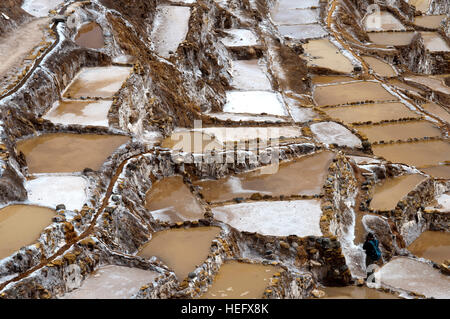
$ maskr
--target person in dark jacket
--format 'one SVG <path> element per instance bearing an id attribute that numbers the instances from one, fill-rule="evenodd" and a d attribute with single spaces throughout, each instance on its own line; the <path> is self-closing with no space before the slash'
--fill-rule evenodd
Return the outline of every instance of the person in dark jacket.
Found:
<path id="1" fill-rule="evenodd" d="M 366 240 L 364 244 L 363 245 L 363 249 L 365 250 L 366 254 L 366 267 L 368 267 L 373 264 L 379 265 L 382 260 L 381 257 L 381 252 L 379 248 L 379 243 L 378 241 L 372 233 L 369 233 L 366 238 Z M 367 278 L 374 272 L 372 271 L 367 273 Z"/>

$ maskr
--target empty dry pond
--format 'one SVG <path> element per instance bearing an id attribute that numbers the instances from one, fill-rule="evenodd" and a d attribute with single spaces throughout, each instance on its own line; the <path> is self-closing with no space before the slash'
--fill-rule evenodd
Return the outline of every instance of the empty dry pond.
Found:
<path id="1" fill-rule="evenodd" d="M 201 298 L 206 299 L 259 299 L 263 297 L 264 289 L 271 285 L 271 279 L 275 273 L 280 272 L 278 267 L 259 264 L 252 264 L 235 261 L 228 261 L 223 264 L 215 278 L 213 284 Z"/>
<path id="2" fill-rule="evenodd" d="M 52 219 L 55 215 L 55 211 L 45 207 L 25 205 L 12 205 L 0 209 L 0 259 L 7 257 L 24 246 L 30 245 L 38 239 L 41 232 L 52 223 Z"/>
<path id="3" fill-rule="evenodd" d="M 152 238 L 140 251 L 138 255 L 145 258 L 150 258 L 155 256 L 162 261 L 175 272 L 177 278 L 181 281 L 199 265 L 205 261 L 210 251 L 210 247 L 214 238 L 219 234 L 221 229 L 217 227 L 197 227 L 199 228 L 179 229 L 171 229 L 158 232 L 153 234 Z"/>
<path id="4" fill-rule="evenodd" d="M 84 168 L 90 168 L 94 170 L 98 170 L 109 156 L 121 145 L 128 141 L 130 137 L 117 135 L 76 134 L 64 133 L 54 133 L 31 138 L 18 142 L 17 149 L 24 153 L 30 173 L 51 173 L 74 172 L 83 171 Z"/>

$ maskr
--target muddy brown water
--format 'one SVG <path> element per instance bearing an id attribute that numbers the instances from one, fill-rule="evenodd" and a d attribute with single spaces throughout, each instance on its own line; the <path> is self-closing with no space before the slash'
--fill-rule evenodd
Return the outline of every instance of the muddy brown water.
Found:
<path id="1" fill-rule="evenodd" d="M 329 84 L 343 82 L 347 82 L 354 81 L 355 79 L 349 76 L 326 76 L 316 75 L 312 77 L 312 81 L 314 85 Z"/>
<path id="2" fill-rule="evenodd" d="M 45 207 L 26 205 L 11 205 L 0 209 L 0 259 L 7 257 L 22 247 L 29 245 L 36 241 L 43 230 L 52 223 L 52 219 L 56 214 L 54 210 Z"/>
<path id="3" fill-rule="evenodd" d="M 426 111 L 435 116 L 448 123 L 450 123 L 450 113 L 446 110 L 440 106 L 434 103 L 427 103 L 420 106 Z"/>
<path id="4" fill-rule="evenodd" d="M 384 103 L 368 104 L 348 106 L 341 106 L 321 109 L 331 117 L 339 120 L 347 124 L 372 121 L 374 123 L 380 122 L 386 120 L 396 120 L 404 118 L 418 118 L 421 116 L 408 109 L 404 104 L 398 102 Z"/>
<path id="5" fill-rule="evenodd" d="M 366 286 L 361 287 L 351 286 L 344 287 L 327 287 L 322 290 L 326 293 L 324 299 L 399 299 L 394 295 L 366 287 Z"/>
<path id="6" fill-rule="evenodd" d="M 367 137 L 370 142 L 382 141 L 401 140 L 406 140 L 409 138 L 438 137 L 441 136 L 441 132 L 439 128 L 434 125 L 430 122 L 424 121 L 413 121 L 415 122 L 396 123 L 392 123 L 379 125 L 369 126 L 358 126 L 357 129 Z"/>
<path id="7" fill-rule="evenodd" d="M 348 59 L 340 52 L 338 48 L 331 43 L 328 39 L 320 39 L 318 40 L 311 40 L 303 46 L 305 52 L 304 57 L 307 61 L 309 65 L 315 65 L 319 67 L 326 68 L 340 72 L 345 73 L 351 73 L 353 70 L 353 66 L 349 59 Z"/>
<path id="8" fill-rule="evenodd" d="M 375 44 L 387 46 L 405 46 L 410 44 L 415 34 L 414 32 L 374 32 L 376 33 L 368 32 L 369 40 Z"/>
<path id="9" fill-rule="evenodd" d="M 442 263 L 446 260 L 450 259 L 450 232 L 426 231 L 420 235 L 408 248 L 414 255 L 431 260 L 437 263 Z"/>
<path id="10" fill-rule="evenodd" d="M 409 0 L 409 4 L 415 7 L 416 9 L 416 10 L 420 11 L 424 13 L 428 10 L 431 3 L 431 0 Z"/>
<path id="11" fill-rule="evenodd" d="M 434 166 L 446 161 L 450 161 L 450 145 L 447 141 L 440 140 L 434 141 L 426 141 L 394 144 L 382 145 L 373 145 L 372 148 L 374 154 L 394 163 L 401 163 L 417 167 Z"/>
<path id="12" fill-rule="evenodd" d="M 59 133 L 47 134 L 17 142 L 17 149 L 24 153 L 27 162 L 29 173 L 62 173 L 83 171 L 84 168 L 90 168 L 94 170 L 99 170 L 102 165 L 109 156 L 121 145 L 127 142 L 130 138 L 126 136 L 114 135 L 81 134 Z"/>
<path id="13" fill-rule="evenodd" d="M 226 177 L 218 180 L 203 180 L 194 182 L 194 184 L 201 187 L 200 191 L 207 201 L 213 202 L 230 200 L 237 197 L 248 197 L 254 193 L 268 194 L 273 196 L 288 195 L 311 195 L 320 193 L 327 174 L 329 165 L 334 157 L 334 153 L 326 151 L 303 157 L 290 162 L 280 163 L 279 167 L 262 168 L 249 172 Z"/>
<path id="14" fill-rule="evenodd" d="M 447 15 L 429 15 L 425 16 L 419 16 L 415 17 L 414 22 L 415 25 L 433 29 L 437 29 L 442 21 L 446 16 Z"/>
<path id="15" fill-rule="evenodd" d="M 450 179 L 450 165 L 440 165 L 436 166 L 425 168 L 422 169 L 423 172 L 430 175 L 435 178 L 442 179 Z"/>
<path id="16" fill-rule="evenodd" d="M 397 99 L 382 87 L 380 83 L 364 81 L 359 82 L 340 84 L 316 87 L 314 91 L 314 99 L 318 105 L 333 105 L 344 104 L 367 101 L 384 101 Z"/>
<path id="17" fill-rule="evenodd" d="M 190 191 L 187 185 L 184 184 L 182 176 L 173 176 L 159 180 L 153 184 L 151 189 L 147 192 L 145 205 L 146 209 L 150 211 L 154 218 L 162 221 L 171 222 L 178 222 L 188 220 L 197 220 L 203 218 L 203 208 L 192 193 Z"/>
<path id="18" fill-rule="evenodd" d="M 363 59 L 373 70 L 376 73 L 381 76 L 386 77 L 392 77 L 396 76 L 396 73 L 392 66 L 385 62 L 379 59 L 372 57 L 368 56 L 364 56 Z"/>
<path id="19" fill-rule="evenodd" d="M 82 26 L 78 32 L 75 38 L 75 43 L 83 47 L 97 49 L 101 48 L 105 45 L 104 40 L 103 32 L 100 26 L 96 22 L 92 22 Z"/>
<path id="20" fill-rule="evenodd" d="M 212 240 L 220 233 L 221 229 L 217 227 L 197 227 L 199 228 L 179 229 L 171 229 L 158 232 L 153 234 L 152 238 L 140 251 L 138 255 L 145 258 L 157 257 L 173 270 L 180 281 L 187 277 L 188 274 L 194 270 L 205 261 L 210 251 Z"/>
<path id="21" fill-rule="evenodd" d="M 234 261 L 228 261 L 223 264 L 215 278 L 212 285 L 205 294 L 200 297 L 202 299 L 258 299 L 262 298 L 265 290 L 271 283 L 271 279 L 275 273 L 280 272 L 280 267 L 258 264 L 251 264 Z"/>
<path id="22" fill-rule="evenodd" d="M 427 177 L 417 174 L 413 174 L 411 175 L 405 175 L 398 177 L 393 178 L 389 178 L 382 182 L 382 183 L 375 186 L 373 198 L 370 204 L 370 208 L 377 210 L 390 210 L 394 209 L 399 201 L 411 191 L 421 182 Z"/>

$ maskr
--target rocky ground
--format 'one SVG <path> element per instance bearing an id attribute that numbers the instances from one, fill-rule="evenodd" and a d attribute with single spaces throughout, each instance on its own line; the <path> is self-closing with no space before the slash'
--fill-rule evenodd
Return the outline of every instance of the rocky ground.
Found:
<path id="1" fill-rule="evenodd" d="M 8 0 L 0 2 L 0 57 L 7 57 L 9 62 L 0 66 L 0 164 L 0 227 L 24 228 L 25 220 L 11 226 L 2 209 L 17 204 L 44 206 L 56 211 L 51 223 L 27 246 L 16 248 L 13 254 L 0 255 L 0 298 L 64 298 L 83 294 L 83 286 L 96 288 L 90 280 L 103 274 L 113 297 L 138 298 L 197 298 L 209 291 L 223 264 L 231 261 L 279 267 L 260 294 L 263 298 L 323 298 L 329 286 L 368 288 L 403 298 L 450 298 L 448 239 L 443 239 L 444 252 L 437 259 L 408 249 L 426 231 L 449 235 L 450 155 L 449 132 L 450 70 L 449 6 L 446 0 L 431 0 L 427 8 L 406 0 L 384 1 L 334 0 L 327 1 L 249 0 L 146 1 L 112 0 L 72 1 Z M 185 278 L 178 278 L 173 265 L 157 256 L 142 256 L 144 250 L 162 231 L 204 229 L 219 227 L 218 235 L 205 245 L 209 248 Z M 94 139 L 107 136 L 124 139 L 113 152 L 96 146 L 77 148 L 70 139 L 58 148 L 53 140 L 25 149 L 23 142 L 64 133 Z M 370 230 L 379 238 L 384 265 L 373 283 L 365 283 L 366 263 L 361 241 Z M 178 193 L 182 202 L 176 209 L 162 206 L 152 210 L 150 192 L 158 192 L 158 183 L 177 175 L 186 192 L 172 185 L 153 197 L 176 201 Z M 94 21 L 102 32 L 95 49 L 79 42 L 81 27 Z M 132 287 L 114 286 L 113 277 L 128 275 L 123 267 L 128 267 Z M 181 211 L 189 199 L 199 217 L 184 217 Z M 80 169 L 76 164 L 91 158 L 100 158 Z M 174 138 L 177 133 L 184 143 L 181 151 Z M 414 273 L 407 274 L 401 264 L 410 265 Z M 314 161 L 326 152 L 331 153 L 330 158 Z M 404 182 L 404 176 L 417 178 L 411 183 Z"/>

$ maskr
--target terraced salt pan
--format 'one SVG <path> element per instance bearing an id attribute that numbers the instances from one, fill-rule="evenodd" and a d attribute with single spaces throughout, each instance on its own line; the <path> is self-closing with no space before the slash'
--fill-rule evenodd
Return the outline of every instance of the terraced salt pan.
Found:
<path id="1" fill-rule="evenodd" d="M 154 271 L 145 270 L 137 268 L 131 268 L 122 266 L 108 265 L 109 266 L 104 266 L 95 271 L 84 281 L 80 287 L 64 295 L 61 299 L 128 299 L 139 292 L 141 287 L 154 281 L 160 274 Z"/>
<path id="2" fill-rule="evenodd" d="M 40 175 L 30 180 L 26 181 L 25 186 L 28 196 L 28 201 L 33 204 L 46 206 L 56 208 L 57 205 L 64 204 L 68 210 L 81 210 L 84 204 L 87 200 L 87 196 L 86 191 L 88 184 L 87 180 L 80 176 Z"/>
<path id="3" fill-rule="evenodd" d="M 306 24 L 317 23 L 319 19 L 319 9 L 288 9 L 278 10 L 276 6 L 271 15 L 272 19 L 276 24 L 281 25 L 287 25 Z"/>
<path id="4" fill-rule="evenodd" d="M 335 46 L 327 39 L 320 39 L 318 40 L 311 40 L 307 43 L 303 45 L 304 51 L 303 57 L 306 59 L 309 66 L 316 66 L 333 70 L 344 73 L 349 73 L 353 71 L 353 66 L 350 60 L 341 53 L 336 46 Z"/>
<path id="5" fill-rule="evenodd" d="M 289 106 L 290 113 L 294 121 L 300 123 L 307 122 L 320 117 L 312 108 Z"/>
<path id="6" fill-rule="evenodd" d="M 383 145 L 373 145 L 372 148 L 374 154 L 384 158 L 394 163 L 403 163 L 412 166 L 420 167 L 425 166 L 433 166 L 450 160 L 450 145 L 446 141 L 438 140 L 436 141 L 426 141 L 406 143 Z"/>
<path id="7" fill-rule="evenodd" d="M 80 101 L 67 100 L 56 102 L 54 106 L 42 117 L 54 123 L 69 125 L 72 124 L 84 125 L 101 126 L 108 127 L 108 114 L 112 104 L 112 101 Z"/>
<path id="8" fill-rule="evenodd" d="M 320 201 L 316 200 L 299 200 L 295 201 L 256 202 L 249 203 L 245 203 L 212 208 L 214 218 L 230 225 L 240 231 L 255 232 L 263 235 L 282 236 L 296 235 L 300 237 L 311 236 L 323 236 L 319 225 L 322 212 L 320 206 Z"/>
<path id="9" fill-rule="evenodd" d="M 355 147 L 361 147 L 362 145 L 360 139 L 356 136 L 349 130 L 345 127 L 337 123 L 333 122 L 323 122 L 319 123 L 311 124 L 310 128 L 316 139 L 320 142 L 326 145 L 335 144 L 340 146 Z"/>
<path id="10" fill-rule="evenodd" d="M 380 83 L 368 81 L 359 81 L 361 82 L 356 82 L 340 84 L 336 84 L 316 87 L 313 94 L 314 99 L 318 105 L 332 105 L 347 104 L 356 102 L 371 101 L 384 101 L 397 99 L 386 90 Z"/>
<path id="11" fill-rule="evenodd" d="M 60 133 L 50 133 L 17 142 L 17 150 L 24 153 L 28 167 L 28 171 L 33 174 L 40 173 L 62 173 L 81 172 L 86 168 L 90 168 L 94 170 L 99 170 L 107 158 L 121 145 L 127 142 L 130 138 L 126 136 L 115 135 L 82 134 Z"/>
<path id="12" fill-rule="evenodd" d="M 431 0 L 408 0 L 408 3 L 416 8 L 416 10 L 420 11 L 424 13 L 427 12 L 431 3 Z"/>
<path id="13" fill-rule="evenodd" d="M 321 25 L 317 24 L 307 24 L 303 25 L 282 25 L 278 27 L 279 32 L 283 37 L 287 37 L 298 40 L 315 39 L 325 37 L 328 33 Z"/>
<path id="14" fill-rule="evenodd" d="M 405 175 L 398 177 L 390 178 L 375 186 L 374 193 L 373 197 L 370 203 L 370 208 L 377 210 L 390 210 L 394 209 L 399 201 L 404 197 L 427 177 L 417 174 L 413 174 L 411 175 Z"/>
<path id="15" fill-rule="evenodd" d="M 387 141 L 406 140 L 410 138 L 437 137 L 441 136 L 441 132 L 439 128 L 434 125 L 430 122 L 426 121 L 413 121 L 415 122 L 397 123 L 393 123 L 371 126 L 358 126 L 357 129 L 366 136 L 371 143 L 381 141 Z"/>
<path id="16" fill-rule="evenodd" d="M 251 264 L 234 261 L 229 261 L 222 264 L 218 273 L 215 277 L 212 285 L 205 294 L 201 296 L 201 299 L 258 299 L 262 298 L 264 291 L 271 283 L 271 279 L 275 273 L 280 271 L 278 267 L 259 264 Z"/>
<path id="17" fill-rule="evenodd" d="M 285 122 L 287 121 L 282 118 L 281 118 L 273 116 L 252 116 L 247 114 L 231 113 L 208 113 L 207 115 L 211 117 L 219 119 L 225 121 L 229 120 L 234 122 L 245 121 L 257 122 L 261 122 L 280 123 Z"/>
<path id="18" fill-rule="evenodd" d="M 425 263 L 406 257 L 396 257 L 386 264 L 376 273 L 376 277 L 380 278 L 382 285 L 385 285 L 399 289 L 424 295 L 429 298 L 444 299 L 450 299 L 450 278 L 440 273 L 440 271 Z"/>
<path id="19" fill-rule="evenodd" d="M 313 7 L 319 7 L 319 0 L 304 0 L 300 1 L 296 0 L 277 0 L 274 6 L 274 10 L 276 11 L 280 11 L 296 9 L 305 9 Z"/>
<path id="20" fill-rule="evenodd" d="M 180 176 L 172 176 L 156 181 L 146 195 L 145 208 L 151 213 L 154 218 L 162 221 L 174 223 L 189 220 L 197 220 L 203 218 L 204 210 L 198 201 L 188 188 L 183 182 L 183 178 Z"/>
<path id="21" fill-rule="evenodd" d="M 25 205 L 11 205 L 0 209 L 0 259 L 6 258 L 22 247 L 32 244 L 36 241 L 43 230 L 52 223 L 52 219 L 55 215 L 55 211 L 45 207 Z"/>
<path id="22" fill-rule="evenodd" d="M 450 258 L 450 232 L 430 231 L 424 231 L 410 246 L 409 244 L 408 250 L 416 256 L 427 259 L 439 264 Z M 449 199 L 447 198 L 447 206 L 449 203 Z M 446 197 L 450 197 L 449 195 Z"/>
<path id="23" fill-rule="evenodd" d="M 258 37 L 250 30 L 246 29 L 230 29 L 224 31 L 229 35 L 221 40 L 223 44 L 227 47 L 232 47 L 251 46 L 255 46 L 260 44 Z"/>
<path id="24" fill-rule="evenodd" d="M 444 84 L 443 80 L 441 79 L 430 76 L 408 76 L 410 77 L 405 77 L 405 80 L 409 81 L 416 82 L 423 85 L 428 87 L 433 90 L 446 94 L 450 94 L 450 88 Z"/>
<path id="25" fill-rule="evenodd" d="M 28 13 L 34 16 L 39 17 L 44 17 L 49 15 L 49 11 L 54 9 L 60 4 L 64 2 L 64 0 L 24 0 L 22 4 L 22 9 Z"/>
<path id="26" fill-rule="evenodd" d="M 315 85 L 323 85 L 335 83 L 346 82 L 355 81 L 355 79 L 349 76 L 337 76 L 317 75 L 313 75 L 312 78 L 312 83 Z"/>
<path id="27" fill-rule="evenodd" d="M 202 264 L 206 259 L 210 251 L 212 240 L 220 233 L 221 229 L 217 227 L 196 227 L 198 228 L 180 229 L 171 229 L 153 233 L 152 238 L 140 251 L 138 255 L 142 257 L 150 259 L 151 257 L 155 256 L 162 261 L 169 267 L 173 269 L 180 282 L 189 275 L 188 274 L 196 269 L 198 265 Z"/>
<path id="28" fill-rule="evenodd" d="M 231 85 L 235 88 L 241 90 L 271 90 L 272 86 L 263 68 L 260 64 L 259 60 L 237 60 L 232 62 L 232 81 Z"/>
<path id="29" fill-rule="evenodd" d="M 384 77 L 393 77 L 397 75 L 396 71 L 394 70 L 392 66 L 387 63 L 382 61 L 379 59 L 372 57 L 366 56 L 361 58 L 368 64 L 373 71 L 377 74 Z"/>
<path id="30" fill-rule="evenodd" d="M 369 38 L 372 43 L 380 45 L 391 46 L 405 46 L 410 44 L 415 34 L 414 32 L 376 32 L 372 33 L 368 33 Z"/>
<path id="31" fill-rule="evenodd" d="M 101 98 L 112 98 L 116 92 L 120 89 L 123 83 L 128 77 L 132 71 L 132 67 L 114 66 L 110 66 L 106 67 L 93 67 L 83 68 L 75 77 L 72 82 L 63 93 L 63 97 L 66 98 L 96 97 Z"/>
<path id="32" fill-rule="evenodd" d="M 436 197 L 436 203 L 433 207 L 434 210 L 437 210 L 443 212 L 450 212 L 450 193 L 448 192 L 447 192 Z"/>
<path id="33" fill-rule="evenodd" d="M 446 165 L 437 165 L 439 166 L 435 166 L 421 169 L 424 173 L 428 174 L 433 177 L 435 178 L 444 179 L 450 179 L 450 166 Z"/>
<path id="34" fill-rule="evenodd" d="M 83 47 L 97 49 L 99 49 L 103 47 L 105 43 L 104 42 L 103 32 L 101 28 L 98 24 L 94 23 L 89 23 L 82 26 L 78 32 L 75 38 L 75 43 Z"/>
<path id="35" fill-rule="evenodd" d="M 430 51 L 433 52 L 439 52 L 443 51 L 448 52 L 450 51 L 450 47 L 444 39 L 436 32 L 421 32 L 422 37 L 424 41 L 425 48 Z"/>
<path id="36" fill-rule="evenodd" d="M 405 28 L 399 20 L 389 12 L 385 11 L 381 11 L 379 12 L 375 12 L 365 17 L 363 21 L 366 31 L 375 31 L 406 30 Z"/>
<path id="37" fill-rule="evenodd" d="M 398 299 L 397 297 L 391 294 L 383 292 L 363 286 L 364 287 L 349 286 L 344 287 L 327 287 L 323 289 L 326 295 L 323 299 Z"/>
<path id="38" fill-rule="evenodd" d="M 426 111 L 444 121 L 448 123 L 450 123 L 450 112 L 449 112 L 440 106 L 434 103 L 427 103 L 420 106 Z"/>
<path id="39" fill-rule="evenodd" d="M 415 25 L 424 27 L 429 28 L 435 29 L 439 28 L 440 24 L 441 23 L 444 18 L 445 20 L 446 15 L 428 15 L 424 16 L 419 16 L 415 17 L 414 22 Z"/>
<path id="40" fill-rule="evenodd" d="M 189 28 L 188 24 L 191 12 L 189 7 L 160 5 L 157 9 L 157 12 L 154 20 L 153 29 L 151 36 L 151 40 L 158 54 L 166 58 L 176 51 L 179 45 L 186 37 Z"/>
<path id="41" fill-rule="evenodd" d="M 195 185 L 200 186 L 200 191 L 207 201 L 214 202 L 230 200 L 237 197 L 248 197 L 254 193 L 268 194 L 273 196 L 288 195 L 309 195 L 320 194 L 327 174 L 329 165 L 334 157 L 334 153 L 326 151 L 312 155 L 304 156 L 289 162 L 280 163 L 278 166 L 259 168 L 253 171 L 226 177 L 218 180 L 203 180 L 194 182 Z"/>
<path id="42" fill-rule="evenodd" d="M 404 104 L 397 102 L 392 103 L 385 103 L 367 104 L 348 106 L 341 106 L 321 109 L 333 119 L 337 119 L 347 124 L 371 121 L 375 123 L 387 120 L 396 120 L 404 118 L 420 118 L 420 115 L 411 111 Z"/>
<path id="43" fill-rule="evenodd" d="M 279 93 L 263 91 L 230 91 L 226 93 L 227 101 L 223 108 L 223 112 L 238 113 L 260 114 L 264 113 L 273 115 L 286 116 L 288 115 L 281 97 Z"/>

